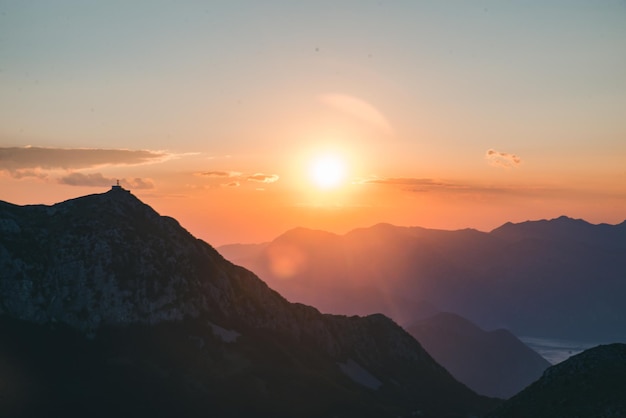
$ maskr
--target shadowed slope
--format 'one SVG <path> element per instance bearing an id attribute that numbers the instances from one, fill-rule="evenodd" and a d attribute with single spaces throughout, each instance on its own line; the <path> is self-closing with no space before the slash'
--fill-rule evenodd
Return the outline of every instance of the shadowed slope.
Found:
<path id="1" fill-rule="evenodd" d="M 323 315 L 313 308 L 288 302 L 250 272 L 224 260 L 212 247 L 188 234 L 175 220 L 161 216 L 123 189 L 87 196 L 51 206 L 17 206 L 0 202 L 0 266 L 0 317 L 5 337 L 0 344 L 0 365 L 13 365 L 9 385 L 16 390 L 0 400 L 1 414 L 32 416 L 62 415 L 67 416 L 251 416 L 406 416 L 418 410 L 425 416 L 461 416 L 488 410 L 495 402 L 478 396 L 454 379 L 426 353 L 418 343 L 391 320 L 379 314 L 364 318 Z M 374 389 L 350 372 L 356 365 L 380 384 Z"/>
<path id="2" fill-rule="evenodd" d="M 609 418 L 626 416 L 626 344 L 612 344 L 598 346 L 583 352 L 547 369 L 539 380 L 489 414 L 489 418 L 520 418 L 524 417 L 545 418 L 559 418 L 582 417 Z"/>

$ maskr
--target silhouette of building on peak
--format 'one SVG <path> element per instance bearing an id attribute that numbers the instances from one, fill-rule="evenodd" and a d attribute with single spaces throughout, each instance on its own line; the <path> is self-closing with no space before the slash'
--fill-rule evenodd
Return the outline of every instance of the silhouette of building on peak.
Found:
<path id="1" fill-rule="evenodd" d="M 123 191 L 129 193 L 130 193 L 130 190 L 127 190 L 122 187 L 119 182 L 119 180 L 116 180 L 116 184 L 111 186 L 111 191 L 119 191 L 119 192 Z"/>

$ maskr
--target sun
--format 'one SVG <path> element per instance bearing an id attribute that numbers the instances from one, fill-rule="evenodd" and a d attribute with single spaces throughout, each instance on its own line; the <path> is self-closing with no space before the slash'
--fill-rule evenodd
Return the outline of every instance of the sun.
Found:
<path id="1" fill-rule="evenodd" d="M 312 160 L 309 169 L 310 180 L 320 189 L 332 189 L 342 185 L 346 176 L 346 164 L 344 160 L 337 155 L 324 155 L 316 157 Z"/>

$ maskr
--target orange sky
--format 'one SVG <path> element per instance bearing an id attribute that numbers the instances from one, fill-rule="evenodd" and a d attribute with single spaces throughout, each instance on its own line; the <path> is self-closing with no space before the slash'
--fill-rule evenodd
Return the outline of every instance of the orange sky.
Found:
<path id="1" fill-rule="evenodd" d="M 18 204 L 49 203 L 106 190 L 117 180 L 160 213 L 177 218 L 189 231 L 213 244 L 268 241 L 291 227 L 302 226 L 341 232 L 381 222 L 451 229 L 471 227 L 487 231 L 505 222 L 566 216 L 616 224 L 626 219 L 626 5 L 622 3 L 570 1 L 542 2 L 325 2 L 237 1 L 211 4 L 140 2 L 122 6 L 111 3 L 77 7 L 70 3 L 36 2 L 1 4 L 0 127 L 0 199 Z M 343 176 L 336 187 L 323 190 L 310 176 L 310 165 L 326 154 L 342 162 Z"/>
<path id="2" fill-rule="evenodd" d="M 399 166 L 395 171 L 392 166 L 386 171 L 397 175 L 385 177 L 368 173 L 366 163 L 361 167 L 358 158 L 348 164 L 345 180 L 335 188 L 321 189 L 309 175 L 306 151 L 301 157 L 293 153 L 283 161 L 273 161 L 269 166 L 278 168 L 272 171 L 260 165 L 246 172 L 234 170 L 247 166 L 235 156 L 213 157 L 202 155 L 175 156 L 166 161 L 134 166 L 126 165 L 100 166 L 97 170 L 33 168 L 41 178 L 29 176 L 18 179 L 5 172 L 1 179 L 3 198 L 13 203 L 52 203 L 82 195 L 107 191 L 117 178 L 121 178 L 121 184 L 160 213 L 175 217 L 192 233 L 215 245 L 237 242 L 259 242 L 268 240 L 293 227 L 302 226 L 339 232 L 383 222 L 448 229 L 471 227 L 488 231 L 505 222 L 557 217 L 563 214 L 596 222 L 618 223 L 625 219 L 626 200 L 622 183 L 600 185 L 603 176 L 585 178 L 582 171 L 571 170 L 571 179 L 563 172 L 543 177 L 523 160 L 518 168 L 509 156 L 501 156 L 502 164 L 514 164 L 508 168 L 491 162 L 487 155 L 477 155 L 475 174 L 466 176 L 453 172 L 447 178 L 443 169 L 441 177 L 408 177 Z M 211 165 L 212 170 L 202 171 Z"/>

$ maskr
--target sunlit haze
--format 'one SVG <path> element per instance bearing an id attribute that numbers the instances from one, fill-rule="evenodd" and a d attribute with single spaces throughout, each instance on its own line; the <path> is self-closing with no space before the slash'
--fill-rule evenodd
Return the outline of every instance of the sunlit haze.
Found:
<path id="1" fill-rule="evenodd" d="M 317 1 L 107 2 L 0 1 L 0 200 L 18 204 L 50 204 L 87 194 L 105 192 L 117 181 L 161 214 L 174 217 L 193 234 L 214 245 L 267 241 L 296 226 L 340 232 L 381 222 L 448 229 L 471 227 L 487 231 L 505 222 L 568 216 L 596 223 L 618 223 L 626 219 L 626 3 L 622 1 Z"/>

